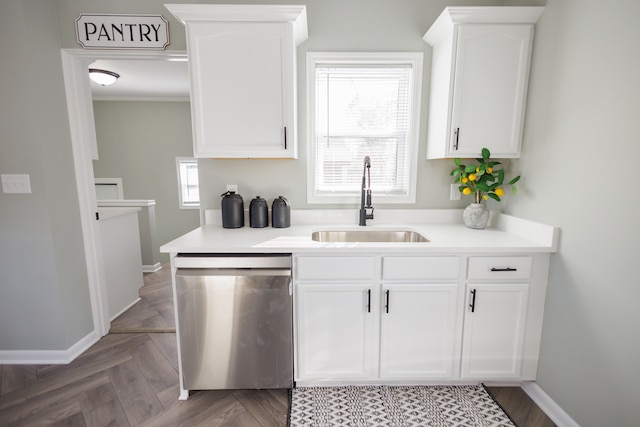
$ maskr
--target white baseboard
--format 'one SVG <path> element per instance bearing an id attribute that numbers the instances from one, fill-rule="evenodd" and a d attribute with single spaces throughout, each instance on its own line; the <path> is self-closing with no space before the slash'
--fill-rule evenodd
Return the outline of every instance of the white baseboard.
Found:
<path id="1" fill-rule="evenodd" d="M 162 263 L 158 262 L 152 265 L 143 265 L 142 268 L 142 272 L 145 273 L 152 273 L 158 271 L 162 268 Z"/>
<path id="2" fill-rule="evenodd" d="M 87 335 L 66 350 L 0 350 L 0 365 L 18 365 L 55 364 L 68 364 L 80 355 L 99 340 L 97 333 L 93 331 Z"/>
<path id="3" fill-rule="evenodd" d="M 544 391 L 536 382 L 524 382 L 520 385 L 523 390 L 558 427 L 580 427 L 578 423 L 573 420 L 568 413 L 567 413 L 548 395 Z"/>

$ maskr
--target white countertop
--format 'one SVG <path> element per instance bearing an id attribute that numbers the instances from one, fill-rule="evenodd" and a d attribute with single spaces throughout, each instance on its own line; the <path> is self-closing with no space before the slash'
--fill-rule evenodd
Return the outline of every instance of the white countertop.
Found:
<path id="1" fill-rule="evenodd" d="M 99 206 L 97 209 L 101 220 L 105 220 L 113 218 L 120 216 L 125 215 L 136 213 L 142 209 L 138 207 L 105 207 Z"/>
<path id="2" fill-rule="evenodd" d="M 366 228 L 357 226 L 357 221 L 351 221 L 352 212 L 348 211 L 346 221 L 341 211 L 292 211 L 292 226 L 287 228 L 250 228 L 247 220 L 245 227 L 234 229 L 225 229 L 218 223 L 206 224 L 162 246 L 159 251 L 167 253 L 351 253 L 359 252 L 376 253 L 400 252 L 405 253 L 483 253 L 488 251 L 492 253 L 548 253 L 557 251 L 559 231 L 557 227 L 541 224 L 502 214 L 492 213 L 491 225 L 484 230 L 467 229 L 461 221 L 462 210 L 400 210 L 376 211 L 377 221 L 370 221 L 366 229 L 400 229 L 417 231 L 430 241 L 422 243 L 315 242 L 311 238 L 312 231 L 322 230 L 361 230 Z M 211 217 L 216 218 L 215 212 Z"/>

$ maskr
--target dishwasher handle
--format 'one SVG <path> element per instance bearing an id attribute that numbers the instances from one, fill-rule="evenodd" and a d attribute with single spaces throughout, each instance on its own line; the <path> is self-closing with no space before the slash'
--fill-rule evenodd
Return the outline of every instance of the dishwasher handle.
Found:
<path id="1" fill-rule="evenodd" d="M 234 276 L 238 277 L 261 276 L 291 276 L 291 269 L 276 269 L 254 268 L 188 268 L 189 269 L 179 268 L 176 272 L 176 276 Z"/>
<path id="2" fill-rule="evenodd" d="M 276 254 L 243 255 L 223 256 L 215 256 L 204 254 L 179 254 L 174 257 L 173 263 L 173 267 L 180 268 L 213 268 L 217 269 L 272 268 L 290 269 L 292 264 L 290 255 Z"/>

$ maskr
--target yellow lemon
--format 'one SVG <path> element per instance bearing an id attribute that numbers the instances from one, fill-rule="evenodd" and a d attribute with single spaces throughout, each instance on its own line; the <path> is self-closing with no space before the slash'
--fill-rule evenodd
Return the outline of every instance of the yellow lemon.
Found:
<path id="1" fill-rule="evenodd" d="M 492 167 L 487 167 L 486 171 L 489 173 L 492 173 L 493 171 Z"/>
<path id="2" fill-rule="evenodd" d="M 476 179 L 476 175 L 472 173 L 472 174 L 469 175 L 468 178 L 469 181 L 475 181 Z"/>
<path id="3" fill-rule="evenodd" d="M 461 180 L 462 183 L 465 184 L 469 181 L 467 177 L 463 177 Z"/>
<path id="4" fill-rule="evenodd" d="M 500 197 L 502 197 L 505 193 L 503 189 L 502 188 L 498 188 L 495 190 L 495 194 Z"/>
<path id="5" fill-rule="evenodd" d="M 480 167 L 477 167 L 476 169 L 476 173 L 479 173 L 480 171 Z"/>
<path id="6" fill-rule="evenodd" d="M 482 196 L 483 200 L 488 200 L 488 196 L 486 195 L 484 195 Z"/>
<path id="7" fill-rule="evenodd" d="M 464 195 L 468 195 L 471 194 L 471 189 L 467 187 L 468 188 L 464 188 L 462 192 Z"/>

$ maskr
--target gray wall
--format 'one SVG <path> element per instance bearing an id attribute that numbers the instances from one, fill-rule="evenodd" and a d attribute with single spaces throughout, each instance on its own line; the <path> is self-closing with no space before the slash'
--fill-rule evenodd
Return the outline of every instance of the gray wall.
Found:
<path id="1" fill-rule="evenodd" d="M 637 271 L 639 237 L 636 162 L 640 157 L 640 80 L 640 27 L 637 22 L 640 12 L 640 3 L 635 0 L 548 0 L 546 9 L 536 29 L 523 155 L 516 168 L 525 176 L 518 197 L 510 199 L 509 210 L 516 215 L 561 226 L 560 252 L 552 257 L 538 384 L 582 426 L 637 426 L 640 376 L 640 312 L 636 304 L 640 299 L 640 282 Z"/>
<path id="2" fill-rule="evenodd" d="M 124 197 L 128 199 L 156 199 L 157 241 L 161 245 L 199 226 L 200 222 L 198 209 L 179 209 L 177 175 L 175 157 L 193 157 L 190 108 L 189 102 L 129 101 L 94 101 L 94 111 L 98 146 L 99 160 L 93 162 L 95 177 L 119 177 L 123 179 Z M 160 254 L 164 262 L 168 261 L 168 254 Z"/>
<path id="3" fill-rule="evenodd" d="M 55 2 L 7 0 L 0 4 L 0 52 L 2 58 L 0 86 L 0 173 L 25 173 L 30 175 L 32 194 L 0 194 L 0 350 L 64 350 L 92 331 L 92 322 L 73 162 L 60 58 Z"/>

